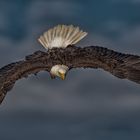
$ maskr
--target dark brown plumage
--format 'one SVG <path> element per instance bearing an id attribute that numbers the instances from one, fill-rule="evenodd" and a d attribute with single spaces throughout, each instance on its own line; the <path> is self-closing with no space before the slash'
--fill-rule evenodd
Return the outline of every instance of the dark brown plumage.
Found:
<path id="1" fill-rule="evenodd" d="M 101 47 L 96 46 L 92 46 L 83 48 L 77 47 L 71 45 L 64 49 L 62 48 L 54 48 L 46 52 L 38 51 L 31 55 L 25 57 L 25 60 L 13 63 L 10 64 L 0 69 L 0 103 L 2 102 L 7 92 L 12 89 L 12 88 L 17 80 L 26 77 L 30 74 L 35 74 L 41 71 L 50 71 L 51 67 L 57 64 L 63 64 L 69 67 L 69 70 L 73 68 L 100 68 L 105 70 L 118 77 L 122 79 L 128 79 L 137 83 L 140 84 L 140 56 L 125 54 L 121 53 Z"/>

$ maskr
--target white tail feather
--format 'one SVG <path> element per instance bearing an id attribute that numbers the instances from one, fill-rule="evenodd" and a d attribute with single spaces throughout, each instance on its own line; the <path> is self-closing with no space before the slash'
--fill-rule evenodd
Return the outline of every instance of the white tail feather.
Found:
<path id="1" fill-rule="evenodd" d="M 79 27 L 75 27 L 72 25 L 66 26 L 68 25 L 59 25 L 55 27 L 51 29 L 50 29 L 46 32 L 38 39 L 39 41 L 45 48 L 50 49 L 51 49 L 55 47 L 60 48 L 65 48 L 69 45 L 75 44 L 85 37 L 87 34 L 87 33 L 82 31 L 82 30 L 79 29 Z"/>

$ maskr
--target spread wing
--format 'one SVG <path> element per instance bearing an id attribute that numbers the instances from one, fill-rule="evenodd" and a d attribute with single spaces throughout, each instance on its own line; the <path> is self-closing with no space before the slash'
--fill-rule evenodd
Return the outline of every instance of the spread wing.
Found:
<path id="1" fill-rule="evenodd" d="M 50 69 L 55 65 L 59 64 L 63 64 L 69 67 L 69 71 L 72 68 L 82 68 L 80 67 L 89 68 L 100 68 L 105 70 L 118 77 L 122 79 L 128 79 L 137 83 L 140 84 L 140 56 L 125 54 L 121 53 L 101 47 L 93 46 L 83 48 L 77 47 L 71 45 L 66 48 L 56 48 L 49 50 L 45 52 L 38 51 L 31 55 L 27 56 L 26 56 L 25 60 L 13 63 L 10 64 L 0 69 L 0 103 L 2 102 L 7 92 L 12 89 L 12 88 L 17 80 L 27 76 L 31 74 L 35 74 L 43 70 L 46 71 L 50 72 Z"/>
<path id="2" fill-rule="evenodd" d="M 97 47 L 97 52 L 99 56 L 99 60 L 100 59 L 102 60 L 101 67 L 102 68 L 107 71 L 108 71 L 114 75 L 115 76 L 122 79 L 127 79 L 135 82 L 139 84 L 140 84 L 140 56 L 133 55 L 120 53 L 115 51 L 100 47 Z"/>

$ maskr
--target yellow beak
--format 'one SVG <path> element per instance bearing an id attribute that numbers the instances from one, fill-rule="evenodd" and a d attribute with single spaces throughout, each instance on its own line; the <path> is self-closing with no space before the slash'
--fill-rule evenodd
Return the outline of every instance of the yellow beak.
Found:
<path id="1" fill-rule="evenodd" d="M 60 78 L 63 80 L 65 79 L 65 74 L 63 73 L 59 73 Z"/>

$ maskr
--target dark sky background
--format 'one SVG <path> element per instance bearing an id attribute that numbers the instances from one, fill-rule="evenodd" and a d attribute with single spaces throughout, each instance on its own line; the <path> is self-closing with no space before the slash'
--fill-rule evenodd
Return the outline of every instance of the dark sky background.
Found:
<path id="1" fill-rule="evenodd" d="M 32 75 L 28 79 L 24 79 L 17 81 L 15 87 L 7 95 L 3 103 L 0 107 L 0 140 L 47 140 L 45 139 L 54 140 L 106 140 L 140 140 L 140 86 L 137 84 L 127 80 L 121 80 L 100 69 L 96 70 L 90 69 L 76 69 L 69 72 L 65 81 L 59 79 L 51 80 L 49 74 L 45 72 L 42 72 L 36 77 Z M 104 1 L 98 0 L 69 0 L 71 1 L 62 0 L 0 0 L 0 67 L 12 62 L 18 61 L 24 59 L 25 55 L 30 54 L 38 50 L 47 51 L 37 42 L 37 38 L 46 30 L 58 24 L 73 24 L 88 32 L 88 36 L 78 44 L 79 46 L 98 45 L 119 51 L 140 55 L 140 0 L 108 0 Z"/>

